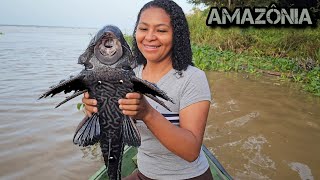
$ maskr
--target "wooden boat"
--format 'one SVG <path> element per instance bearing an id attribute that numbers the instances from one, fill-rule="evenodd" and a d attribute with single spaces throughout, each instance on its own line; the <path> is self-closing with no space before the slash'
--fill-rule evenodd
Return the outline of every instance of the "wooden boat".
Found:
<path id="1" fill-rule="evenodd" d="M 205 147 L 207 146 L 202 145 L 202 150 L 205 154 L 210 166 L 210 169 L 214 179 L 217 180 L 232 180 L 232 178 L 223 167 L 210 151 Z M 131 147 L 126 146 L 123 154 L 122 165 L 122 177 L 124 177 L 130 175 L 133 171 L 137 169 L 136 160 L 137 148 Z M 104 164 L 96 173 L 89 178 L 89 180 L 108 180 L 107 171 L 107 170 Z"/>

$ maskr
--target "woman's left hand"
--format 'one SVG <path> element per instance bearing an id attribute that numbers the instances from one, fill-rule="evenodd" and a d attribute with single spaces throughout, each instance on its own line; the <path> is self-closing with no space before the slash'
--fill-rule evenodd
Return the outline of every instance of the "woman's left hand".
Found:
<path id="1" fill-rule="evenodd" d="M 139 93 L 133 92 L 135 93 L 130 93 L 126 94 L 126 98 L 125 99 L 121 99 L 118 101 L 119 105 L 119 107 L 122 111 L 124 115 L 127 115 L 134 119 L 138 119 L 142 120 L 151 113 L 153 108 L 152 107 L 147 101 L 143 95 Z"/>

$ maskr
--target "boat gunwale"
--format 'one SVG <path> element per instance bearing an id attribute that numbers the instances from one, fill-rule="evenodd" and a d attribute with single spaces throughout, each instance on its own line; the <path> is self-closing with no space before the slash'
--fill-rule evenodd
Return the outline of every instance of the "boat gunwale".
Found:
<path id="1" fill-rule="evenodd" d="M 201 148 L 205 155 L 208 160 L 208 164 L 209 162 L 211 172 L 213 172 L 215 173 L 211 175 L 215 176 L 216 175 L 219 179 L 224 180 L 233 180 L 233 178 L 227 172 L 218 160 L 205 145 L 201 145 L 203 146 Z M 105 176 L 107 172 L 107 169 L 105 165 L 104 165 L 90 177 L 89 180 L 99 180 Z M 125 154 L 131 150 L 136 147 L 133 147 L 125 146 L 123 154 Z M 212 169 L 213 168 L 215 169 Z"/>

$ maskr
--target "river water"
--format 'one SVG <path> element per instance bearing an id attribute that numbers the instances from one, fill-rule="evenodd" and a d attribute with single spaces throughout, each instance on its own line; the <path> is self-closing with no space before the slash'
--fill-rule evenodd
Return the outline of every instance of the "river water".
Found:
<path id="1" fill-rule="evenodd" d="M 0 54 L 0 160 L 0 179 L 87 179 L 104 163 L 99 159 L 89 155 L 82 149 L 71 142 L 75 128 L 84 115 L 82 111 L 77 111 L 76 104 L 82 100 L 80 96 L 55 110 L 54 106 L 64 99 L 64 94 L 38 101 L 37 97 L 49 87 L 82 68 L 77 62 L 77 58 L 85 49 L 97 29 L 45 27 L 0 26 Z M 206 130 L 204 142 L 220 161 L 231 175 L 237 179 L 320 179 L 320 156 L 316 153 L 320 152 L 320 102 L 319 98 L 300 91 L 294 84 L 276 80 L 272 77 L 256 77 L 244 74 L 230 73 L 207 72 L 213 99 Z"/>

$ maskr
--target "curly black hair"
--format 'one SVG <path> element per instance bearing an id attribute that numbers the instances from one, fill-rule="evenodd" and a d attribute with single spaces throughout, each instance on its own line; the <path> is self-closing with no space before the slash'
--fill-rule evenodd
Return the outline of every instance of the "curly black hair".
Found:
<path id="1" fill-rule="evenodd" d="M 164 10 L 169 15 L 171 20 L 171 24 L 173 28 L 173 34 L 172 57 L 172 64 L 174 69 L 181 75 L 181 71 L 187 69 L 188 65 L 193 65 L 192 58 L 192 53 L 190 41 L 190 34 L 188 24 L 184 13 L 181 7 L 171 0 L 153 0 L 144 5 L 141 9 L 138 15 L 133 34 L 132 49 L 133 54 L 136 59 L 138 64 L 143 64 L 144 66 L 147 62 L 145 58 L 140 51 L 137 46 L 136 37 L 135 39 L 136 31 L 137 27 L 140 19 L 141 13 L 145 10 L 152 7 L 160 8 Z"/>

